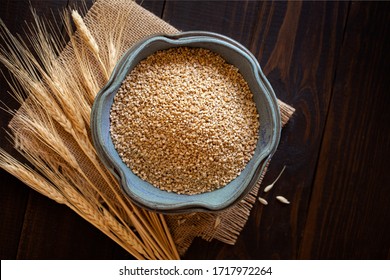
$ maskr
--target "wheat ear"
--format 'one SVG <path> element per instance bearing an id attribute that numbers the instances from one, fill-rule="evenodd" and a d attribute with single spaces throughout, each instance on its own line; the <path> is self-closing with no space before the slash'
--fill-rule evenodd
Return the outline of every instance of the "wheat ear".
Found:
<path id="1" fill-rule="evenodd" d="M 102 67 L 103 69 L 103 73 L 105 77 L 107 81 L 109 79 L 109 75 L 106 67 L 103 63 L 100 56 L 99 52 L 99 48 L 97 43 L 90 31 L 87 27 L 84 21 L 81 16 L 76 10 L 72 10 L 71 15 L 74 22 L 81 38 L 84 42 L 88 48 L 89 48 L 96 57 L 99 63 Z"/>
<path id="2" fill-rule="evenodd" d="M 80 104 L 79 99 L 84 97 L 91 104 L 102 75 L 96 71 L 96 62 L 101 67 L 107 81 L 109 72 L 123 47 L 121 38 L 123 30 L 115 26 L 117 36 L 106 41 L 109 47 L 109 57 L 105 66 L 101 59 L 102 53 L 96 41 L 78 13 L 74 12 L 72 16 L 78 30 L 78 37 L 69 33 L 74 56 L 77 62 L 71 69 L 75 72 L 68 72 L 67 60 L 56 57 L 61 51 L 59 40 L 51 43 L 43 22 L 36 22 L 36 29 L 32 29 L 37 35 L 32 34 L 31 42 L 40 60 L 36 59 L 23 42 L 20 42 L 10 35 L 4 26 L 0 26 L 0 37 L 4 39 L 8 51 L 0 45 L 0 62 L 10 69 L 19 85 L 12 87 L 17 99 L 23 102 L 22 94 L 24 90 L 32 94 L 28 102 L 24 103 L 24 110 L 27 114 L 17 114 L 20 123 L 25 124 L 24 129 L 20 130 L 21 126 L 14 127 L 14 133 L 27 142 L 15 140 L 15 147 L 31 155 L 27 159 L 40 173 L 34 171 L 12 161 L 10 156 L 0 157 L 0 166 L 16 176 L 36 190 L 53 199 L 70 207 L 80 215 L 100 229 L 137 258 L 178 258 L 173 242 L 163 216 L 141 211 L 121 194 L 116 181 L 111 180 L 110 174 L 101 165 L 97 158 L 88 134 L 89 116 L 90 108 L 84 103 Z M 56 131 L 59 123 L 64 130 L 71 135 L 83 151 L 82 159 L 89 159 L 116 196 L 106 206 L 100 202 L 101 195 L 88 195 L 87 187 L 101 189 L 88 180 L 88 175 L 78 164 L 79 158 L 74 158 L 67 144 L 63 143 Z M 80 177 L 71 179 L 72 171 L 65 168 L 64 162 L 80 174 L 73 174 Z M 129 219 L 139 234 L 134 234 L 125 222 Z M 92 77 L 93 83 L 84 83 Z M 83 181 L 90 186 L 79 185 Z M 85 68 L 89 69 L 85 77 Z M 45 150 L 45 154 L 40 148 L 32 148 L 39 147 Z M 88 89 L 87 95 L 83 89 Z M 31 149 L 26 148 L 29 143 Z M 53 156 L 55 150 L 56 157 Z"/>

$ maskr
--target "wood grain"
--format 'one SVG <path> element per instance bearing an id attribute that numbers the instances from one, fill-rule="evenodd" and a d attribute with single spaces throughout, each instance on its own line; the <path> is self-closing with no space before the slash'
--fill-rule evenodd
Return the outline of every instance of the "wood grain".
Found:
<path id="1" fill-rule="evenodd" d="M 278 97 L 298 110 L 290 122 L 284 129 L 280 145 L 271 163 L 269 172 L 265 177 L 264 185 L 269 184 L 286 164 L 287 168 L 275 189 L 265 196 L 271 203 L 266 207 L 256 205 L 251 217 L 234 248 L 221 244 L 212 244 L 212 249 L 201 251 L 208 244 L 199 240 L 190 249 L 186 257 L 191 258 L 200 254 L 205 258 L 273 258 L 296 258 L 310 198 L 310 192 L 315 172 L 327 111 L 332 90 L 333 77 L 343 33 L 348 3 L 274 2 L 236 2 L 222 3 L 218 1 L 201 3 L 189 9 L 184 2 L 167 2 L 163 18 L 169 20 L 170 15 L 185 13 L 184 17 L 175 18 L 171 23 L 183 30 L 193 27 L 192 19 L 196 17 L 195 27 L 218 32 L 233 37 L 249 48 L 257 57 L 275 90 Z M 289 208 L 277 202 L 274 197 L 280 194 L 284 195 L 294 202 Z M 230 21 L 229 26 L 235 26 L 239 30 L 249 30 L 248 34 L 240 31 L 237 35 L 232 28 L 227 28 L 224 19 L 228 12 Z M 208 27 L 203 23 L 210 22 Z M 213 15 L 209 20 L 211 10 Z"/>
<path id="2" fill-rule="evenodd" d="M 133 257 L 114 242 L 94 227 L 73 212 L 67 207 L 51 201 L 39 194 L 32 192 L 29 197 L 18 250 L 17 259 L 119 259 L 132 259 Z"/>
<path id="3" fill-rule="evenodd" d="M 66 207 L 55 203 L 35 192 L 2 170 L 0 170 L 2 182 L 0 186 L 0 203 L 1 207 L 0 220 L 1 231 L 0 246 L 0 253 L 1 259 L 58 259 L 69 258 L 73 259 L 120 258 L 130 259 L 132 257 L 107 237 Z M 27 38 L 24 31 L 28 23 L 33 21 L 28 1 L 7 1 L 5 6 L 0 11 L 0 17 L 13 34 L 19 34 L 23 39 Z M 60 22 L 59 14 L 65 7 L 80 4 L 81 1 L 32 1 L 32 6 L 40 16 L 46 16 L 50 22 Z M 20 106 L 6 93 L 9 89 L 3 76 L 0 82 L 1 101 L 16 110 Z M 2 129 L 7 126 L 11 116 L 1 110 Z M 11 147 L 4 133 L 1 133 L 1 146 L 12 152 Z M 19 16 L 27 22 L 23 25 L 21 18 L 15 17 L 14 13 L 20 10 Z M 59 16 L 55 18 L 51 17 L 52 13 Z M 85 3 L 90 6 L 90 1 Z M 2 65 L 2 71 L 6 71 Z"/>
<path id="4" fill-rule="evenodd" d="M 287 169 L 274 189 L 265 197 L 274 203 L 255 211 L 253 221 L 257 229 L 251 232 L 257 234 L 255 239 L 258 243 L 257 250 L 262 252 L 256 256 L 260 258 L 292 259 L 297 258 L 308 210 L 312 185 L 316 171 L 319 152 L 324 130 L 325 122 L 332 90 L 333 80 L 341 45 L 348 7 L 348 3 L 342 2 L 307 2 L 295 2 L 281 3 L 282 7 L 275 6 L 267 9 L 275 13 L 267 13 L 265 22 L 275 22 L 279 23 L 273 31 L 272 23 L 254 40 L 262 51 L 257 54 L 258 59 L 264 67 L 264 71 L 274 88 L 278 97 L 294 107 L 296 111 L 292 119 L 283 130 L 281 141 L 277 152 L 272 160 L 269 172 L 265 179 L 264 185 L 269 184 L 277 175 L 285 164 Z M 283 195 L 291 201 L 291 206 L 280 205 L 273 199 L 277 195 Z M 268 17 L 280 17 L 279 21 Z M 272 34 L 268 42 L 266 34 Z M 284 14 L 279 13 L 282 9 Z"/>
<path id="5" fill-rule="evenodd" d="M 253 35 L 252 31 L 254 27 L 254 20 L 257 16 L 263 2 L 255 1 L 167 1 L 163 13 L 163 19 L 178 29 L 183 31 L 194 30 L 203 30 L 220 33 L 230 37 L 236 40 L 247 47 Z"/>
<path id="6" fill-rule="evenodd" d="M 306 259 L 330 258 L 343 259 L 387 259 L 390 246 L 389 216 L 386 205 L 390 205 L 390 177 L 389 173 L 390 167 L 388 157 L 390 153 L 390 128 L 389 94 L 390 82 L 388 78 L 390 57 L 389 52 L 390 43 L 382 38 L 389 38 L 390 34 L 388 24 L 390 20 L 389 3 L 367 2 L 356 2 L 351 5 L 342 48 L 336 74 L 328 117 L 309 209 L 309 213 L 299 256 Z"/>
<path id="7" fill-rule="evenodd" d="M 248 48 L 258 59 L 279 98 L 296 108 L 296 112 L 283 131 L 278 151 L 273 158 L 263 185 L 271 183 L 286 164 L 286 170 L 270 193 L 262 194 L 270 205 L 255 204 L 250 217 L 235 246 L 196 239 L 183 258 L 190 259 L 390 259 L 390 215 L 388 209 L 390 198 L 389 156 L 390 152 L 389 130 L 390 113 L 387 107 L 390 103 L 388 74 L 390 70 L 389 41 L 390 4 L 385 2 L 280 1 L 139 1 L 146 8 L 181 30 L 206 30 L 221 33 L 234 38 Z M 0 255 L 2 259 L 121 259 L 132 258 L 125 251 L 66 207 L 59 205 L 36 193 L 1 170 L 0 176 Z M 28 1 L 3 0 L 0 16 L 13 33 L 22 33 L 23 20 L 31 21 Z M 75 0 L 46 1 L 30 0 L 39 14 L 51 16 L 51 10 L 56 11 L 81 1 Z M 291 205 L 282 204 L 275 200 L 275 195 L 283 195 L 291 201 Z M 3 93 L 0 99 L 14 109 L 18 106 Z M 6 127 L 10 117 L 1 110 L 1 126 Z M 0 92 L 8 91 L 4 78 L 0 83 Z M 1 133 L 0 144 L 7 147 L 5 134 Z"/>
<path id="8" fill-rule="evenodd" d="M 1 259 L 14 259 L 18 257 L 18 251 L 20 238 L 24 238 L 22 232 L 29 196 L 33 192 L 25 185 L 8 174 L 4 170 L 0 170 L 0 176 L 1 180 L 0 189 L 0 228 L 2 229 L 0 235 L 0 255 Z M 5 0 L 1 2 L 0 17 L 12 34 L 19 34 L 25 41 L 26 22 L 32 22 L 33 20 L 28 1 L 17 1 Z M 8 95 L 9 88 L 6 79 L 0 74 L 0 101 L 12 109 L 17 109 L 20 105 Z M 54 2 L 39 5 L 34 3 L 37 13 L 41 16 L 46 16 L 48 20 L 55 21 L 51 16 L 50 11 L 59 7 L 63 7 L 67 4 L 66 0 Z M 0 146 L 11 153 L 12 146 L 3 130 L 0 134 Z M 12 116 L 0 109 L 0 120 L 2 128 L 6 128 Z M 0 69 L 9 80 L 9 77 L 4 66 L 0 64 Z"/>
<path id="9" fill-rule="evenodd" d="M 21 234 L 17 257 L 19 259 L 61 259 L 64 255 L 68 259 L 133 259 L 133 257 L 114 242 L 94 227 L 66 207 L 54 203 L 34 192 L 32 192 L 29 196 Z M 163 1 L 143 1 L 141 4 L 157 15 L 161 14 Z M 80 6 L 81 0 L 74 0 L 66 2 L 66 7 Z M 93 1 L 84 1 L 87 7 L 91 6 Z M 59 6 L 55 8 L 61 11 L 65 7 Z"/>

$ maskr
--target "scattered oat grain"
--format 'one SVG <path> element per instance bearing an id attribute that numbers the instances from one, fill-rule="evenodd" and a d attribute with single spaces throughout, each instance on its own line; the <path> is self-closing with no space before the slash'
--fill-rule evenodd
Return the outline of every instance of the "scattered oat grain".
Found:
<path id="1" fill-rule="evenodd" d="M 260 197 L 258 199 L 260 202 L 261 203 L 264 205 L 268 205 L 267 199 L 266 201 L 264 198 Z"/>
<path id="2" fill-rule="evenodd" d="M 276 199 L 283 203 L 288 204 L 290 204 L 290 200 L 289 202 L 285 197 L 281 196 L 276 196 Z"/>

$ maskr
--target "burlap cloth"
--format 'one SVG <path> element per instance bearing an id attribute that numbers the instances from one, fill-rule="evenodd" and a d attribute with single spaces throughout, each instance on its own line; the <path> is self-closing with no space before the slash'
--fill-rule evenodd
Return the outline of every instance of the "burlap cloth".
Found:
<path id="1" fill-rule="evenodd" d="M 191 244 L 195 237 L 200 237 L 208 241 L 215 239 L 231 245 L 235 243 L 249 216 L 252 207 L 256 201 L 261 181 L 266 171 L 264 171 L 261 178 L 249 194 L 240 202 L 237 205 L 217 214 L 203 213 L 194 213 L 183 215 L 167 215 L 166 220 L 169 226 L 174 240 L 177 246 L 178 251 L 182 256 Z M 124 32 L 123 36 L 122 51 L 123 52 L 139 40 L 147 36 L 158 33 L 176 33 L 178 30 L 131 0 L 97 0 L 85 15 L 84 20 L 88 28 L 96 39 L 98 43 L 105 32 L 112 32 L 112 28 L 123 28 Z M 279 101 L 281 116 L 283 125 L 287 122 L 295 110 L 283 102 Z M 73 54 L 71 45 L 67 45 L 64 49 L 61 55 L 65 57 L 69 64 L 72 65 L 72 60 L 76 59 Z M 126 26 L 120 26 L 115 25 L 116 19 L 122 14 L 127 17 Z M 11 121 L 10 127 L 14 126 L 16 132 L 17 130 L 17 120 Z M 68 146 L 74 146 L 74 143 L 69 142 Z M 18 115 L 17 113 L 13 119 L 17 119 Z M 66 132 L 63 136 L 66 142 Z M 93 175 L 93 169 L 89 173 Z M 86 166 L 84 168 L 88 169 L 90 167 Z"/>

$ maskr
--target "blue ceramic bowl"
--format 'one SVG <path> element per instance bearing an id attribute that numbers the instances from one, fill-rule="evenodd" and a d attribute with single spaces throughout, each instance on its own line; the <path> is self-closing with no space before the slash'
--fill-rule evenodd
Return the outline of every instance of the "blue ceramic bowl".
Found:
<path id="1" fill-rule="evenodd" d="M 279 109 L 273 89 L 263 73 L 257 61 L 249 51 L 237 42 L 227 37 L 214 33 L 198 31 L 180 33 L 173 35 L 158 35 L 146 38 L 135 45 L 125 53 L 116 66 L 109 81 L 98 94 L 93 105 L 91 119 L 92 138 L 98 154 L 102 161 L 120 182 L 123 189 L 135 204 L 154 211 L 165 213 L 183 213 L 197 211 L 206 211 L 213 212 L 226 209 L 242 199 L 252 188 L 260 176 L 267 162 L 276 150 L 280 138 L 281 124 Z M 246 80 L 253 94 L 260 118 L 259 138 L 254 155 L 245 168 L 238 177 L 222 188 L 210 192 L 194 195 L 186 195 L 163 191 L 136 176 L 123 162 L 115 149 L 109 132 L 110 122 L 110 111 L 115 94 L 128 73 L 143 59 L 159 50 L 180 46 L 199 47 L 207 49 L 219 54 L 229 63 L 236 66 Z"/>

